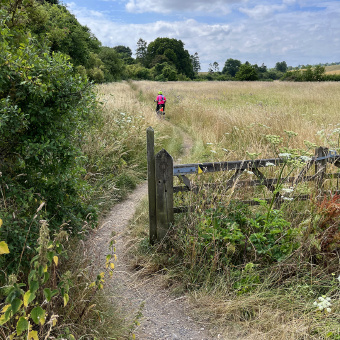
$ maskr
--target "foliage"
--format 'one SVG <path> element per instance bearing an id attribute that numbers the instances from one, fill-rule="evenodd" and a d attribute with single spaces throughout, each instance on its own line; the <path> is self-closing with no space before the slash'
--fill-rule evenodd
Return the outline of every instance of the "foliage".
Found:
<path id="1" fill-rule="evenodd" d="M 146 66 L 147 64 L 147 42 L 141 38 L 137 41 L 136 57 L 136 61 L 140 63 L 142 66 Z"/>
<path id="2" fill-rule="evenodd" d="M 144 80 L 151 80 L 152 78 L 152 70 L 151 70 L 148 68 L 146 68 L 139 64 L 135 64 L 131 65 L 127 65 L 126 68 L 126 74 L 128 79 L 134 79 L 139 80 L 137 79 Z"/>
<path id="3" fill-rule="evenodd" d="M 104 66 L 103 70 L 105 79 L 106 82 L 110 82 L 119 80 L 124 77 L 125 68 L 123 62 L 120 57 L 118 53 L 116 48 L 112 48 L 103 46 L 100 49 L 99 55 L 98 55 L 102 62 L 103 62 Z"/>
<path id="4" fill-rule="evenodd" d="M 258 76 L 255 67 L 249 64 L 245 63 L 240 66 L 239 69 L 235 75 L 235 77 L 237 80 L 244 81 L 249 81 L 258 80 Z"/>
<path id="5" fill-rule="evenodd" d="M 80 146 L 84 129 L 95 107 L 95 98 L 90 84 L 75 73 L 66 56 L 38 48 L 35 39 L 21 34 L 21 41 L 14 37 L 20 33 L 14 29 L 10 30 L 2 19 L 1 26 L 0 55 L 1 64 L 0 73 L 1 90 L 0 95 L 0 171 L 2 175 L 0 181 L 3 203 L 0 207 L 5 227 L 1 229 L 1 234 L 8 243 L 11 253 L 7 263 L 11 263 L 11 269 L 7 266 L 8 271 L 13 270 L 18 259 L 18 253 L 23 246 L 26 236 L 28 245 L 34 244 L 34 239 L 38 232 L 39 225 L 30 219 L 32 212 L 41 201 L 46 202 L 44 219 L 53 218 L 50 229 L 54 230 L 67 221 L 72 232 L 78 232 L 86 216 L 91 216 L 92 208 L 85 205 L 85 198 L 89 189 L 81 177 L 83 170 Z M 31 233 L 26 232 L 31 227 Z M 1 268 L 6 268 L 2 262 Z M 27 254 L 31 251 L 27 248 Z"/>
<path id="6" fill-rule="evenodd" d="M 70 321 L 76 322 L 82 320 L 83 316 L 88 313 L 94 306 L 89 305 L 99 290 L 103 289 L 103 283 L 106 276 L 112 277 L 116 256 L 113 251 L 113 241 L 110 246 L 111 252 L 106 257 L 105 265 L 106 270 L 98 275 L 92 283 L 80 286 L 78 282 L 77 290 L 82 290 L 84 301 L 76 301 L 76 294 L 70 294 L 76 288 L 74 282 L 75 277 L 84 279 L 84 273 L 77 272 L 75 276 L 71 271 L 60 272 L 61 260 L 67 256 L 62 243 L 69 237 L 62 228 L 50 241 L 50 232 L 46 221 L 42 220 L 38 242 L 38 246 L 35 251 L 35 255 L 31 262 L 27 283 L 19 282 L 17 276 L 13 274 L 8 277 L 6 284 L 0 291 L 0 296 L 4 297 L 1 307 L 0 318 L 1 334 L 7 339 L 46 339 L 55 336 L 71 340 L 75 338 L 70 331 L 73 326 Z M 77 332 L 76 328 L 72 329 Z"/>
<path id="7" fill-rule="evenodd" d="M 228 206 L 217 206 L 216 208 L 206 210 L 200 214 L 191 217 L 192 221 L 184 232 L 188 234 L 189 242 L 188 246 L 195 252 L 195 256 L 190 258 L 199 263 L 192 263 L 189 265 L 200 266 L 205 262 L 212 264 L 211 271 L 215 270 L 220 271 L 227 266 L 245 264 L 250 262 L 263 265 L 276 261 L 280 261 L 297 248 L 298 244 L 295 240 L 296 232 L 290 227 L 290 223 L 283 218 L 281 212 L 277 210 L 271 210 L 269 218 L 266 215 L 259 212 L 253 214 L 247 206 L 232 203 Z M 192 228 L 196 229 L 196 231 L 190 230 Z"/>
<path id="8" fill-rule="evenodd" d="M 288 67 L 286 62 L 284 61 L 280 62 L 277 62 L 275 66 L 275 68 L 277 71 L 285 73 L 287 71 Z"/>
<path id="9" fill-rule="evenodd" d="M 119 54 L 119 55 L 122 60 L 126 65 L 133 64 L 135 63 L 135 61 L 132 57 L 132 52 L 130 48 L 126 46 L 120 45 L 112 48 Z"/>
<path id="10" fill-rule="evenodd" d="M 197 73 L 199 72 L 201 68 L 198 54 L 196 51 L 195 54 L 190 56 L 192 65 L 193 65 L 193 70 L 195 74 L 199 74 Z"/>
<path id="11" fill-rule="evenodd" d="M 177 71 L 177 73 L 181 73 L 189 78 L 193 78 L 194 74 L 193 69 L 188 51 L 184 49 L 184 43 L 180 40 L 173 39 L 167 38 L 158 38 L 149 44 L 147 48 L 146 58 L 148 67 L 152 67 L 159 63 L 168 62 L 174 65 Z"/>
<path id="12" fill-rule="evenodd" d="M 283 75 L 282 80 L 301 81 L 318 81 L 327 80 L 324 75 L 325 69 L 326 68 L 318 65 L 316 67 L 312 68 L 312 66 L 308 66 L 306 69 L 290 71 L 287 72 Z"/>
<path id="13" fill-rule="evenodd" d="M 240 61 L 235 59 L 229 58 L 225 63 L 222 72 L 223 74 L 227 73 L 228 74 L 232 77 L 235 77 L 236 73 L 238 72 L 241 65 L 241 63 Z"/>

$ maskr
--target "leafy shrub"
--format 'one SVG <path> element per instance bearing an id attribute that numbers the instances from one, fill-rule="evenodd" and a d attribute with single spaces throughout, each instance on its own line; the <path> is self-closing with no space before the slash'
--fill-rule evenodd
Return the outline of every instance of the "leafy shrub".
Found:
<path id="1" fill-rule="evenodd" d="M 29 255 L 39 232 L 39 224 L 30 217 L 42 201 L 46 202 L 42 218 L 50 220 L 50 227 L 53 232 L 66 222 L 71 233 L 79 233 L 86 216 L 95 216 L 95 209 L 84 204 L 90 188 L 82 178 L 84 162 L 80 148 L 84 131 L 95 110 L 95 96 L 91 86 L 86 79 L 76 75 L 66 56 L 39 48 L 35 39 L 14 28 L 10 30 L 6 24 L 6 19 L 3 15 L 0 24 L 1 33 L 0 44 L 0 162 L 0 186 L 2 194 L 2 202 L 0 210 L 4 225 L 0 233 L 0 237 L 8 243 L 10 252 L 6 257 L 7 266 L 0 258 L 0 265 L 9 271 L 14 270 L 18 259 L 18 254 L 24 246 L 25 240 L 28 247 L 25 251 Z"/>
<path id="2" fill-rule="evenodd" d="M 286 256 L 290 254 L 298 245 L 294 240 L 296 233 L 290 226 L 290 223 L 283 218 L 281 212 L 277 210 L 271 210 L 270 216 L 268 221 L 266 214 L 259 213 L 253 213 L 248 206 L 237 204 L 230 204 L 228 207 L 222 206 L 213 209 L 209 209 L 194 218 L 195 228 L 194 234 L 191 228 L 186 231 L 191 239 L 191 244 L 195 249 L 196 254 L 195 259 L 201 261 L 204 259 L 208 262 L 212 261 L 214 269 L 225 267 L 223 266 L 244 264 L 251 262 L 261 264 L 271 263 L 282 260 Z"/>

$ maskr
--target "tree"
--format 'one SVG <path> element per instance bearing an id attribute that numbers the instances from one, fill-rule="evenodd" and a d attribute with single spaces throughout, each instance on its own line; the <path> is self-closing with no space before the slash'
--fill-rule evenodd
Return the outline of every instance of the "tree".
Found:
<path id="1" fill-rule="evenodd" d="M 178 74 L 182 74 L 190 78 L 194 78 L 194 74 L 190 56 L 188 51 L 184 49 L 183 41 L 169 38 L 158 38 L 149 44 L 147 48 L 147 54 L 146 58 L 148 67 L 152 67 L 159 63 L 168 62 L 174 65 L 176 69 Z"/>
<path id="2" fill-rule="evenodd" d="M 286 62 L 284 61 L 280 62 L 277 62 L 275 68 L 276 70 L 284 73 L 287 72 L 288 67 Z"/>
<path id="3" fill-rule="evenodd" d="M 113 49 L 120 55 L 123 60 L 125 64 L 130 65 L 135 63 L 135 61 L 132 57 L 132 52 L 130 48 L 126 46 L 120 45 L 119 46 L 115 46 Z"/>
<path id="4" fill-rule="evenodd" d="M 234 78 L 239 69 L 241 65 L 241 63 L 240 61 L 235 59 L 229 58 L 225 63 L 224 67 L 222 71 L 223 74 L 227 73 L 228 74 Z"/>
<path id="5" fill-rule="evenodd" d="M 249 64 L 250 63 L 246 64 L 246 63 L 241 65 L 238 72 L 236 73 L 235 78 L 242 81 L 251 81 L 258 80 L 258 76 L 255 67 Z"/>
<path id="6" fill-rule="evenodd" d="M 218 73 L 219 71 L 219 64 L 215 61 L 212 65 L 210 62 L 208 72 L 211 73 Z"/>
<path id="7" fill-rule="evenodd" d="M 122 77 L 125 70 L 125 65 L 124 67 L 123 62 L 116 48 L 112 48 L 104 46 L 105 47 L 101 47 L 99 54 L 99 58 L 101 59 L 104 64 L 104 70 L 103 68 L 104 73 L 105 81 L 111 82 L 113 81 L 120 80 Z"/>
<path id="8" fill-rule="evenodd" d="M 141 38 L 140 38 L 137 43 L 136 56 L 136 61 L 140 63 L 141 65 L 146 66 L 147 49 L 147 45 L 146 41 Z"/>
<path id="9" fill-rule="evenodd" d="M 190 56 L 192 65 L 193 66 L 193 70 L 196 75 L 201 69 L 198 53 L 196 51 L 195 54 Z"/>

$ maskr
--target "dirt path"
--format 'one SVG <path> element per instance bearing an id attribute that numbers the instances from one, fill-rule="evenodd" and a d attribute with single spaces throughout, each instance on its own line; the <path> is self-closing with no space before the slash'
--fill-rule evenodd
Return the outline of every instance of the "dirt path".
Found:
<path id="1" fill-rule="evenodd" d="M 126 200 L 118 204 L 114 207 L 106 218 L 102 226 L 91 238 L 91 247 L 94 257 L 94 262 L 98 264 L 105 264 L 105 256 L 107 252 L 109 242 L 114 232 L 116 243 L 116 252 L 118 259 L 112 280 L 107 281 L 106 292 L 115 303 L 120 305 L 129 323 L 133 323 L 135 315 L 141 310 L 142 316 L 140 320 L 140 326 L 134 331 L 136 338 L 141 340 L 180 339 L 204 340 L 213 339 L 208 333 L 203 326 L 196 323 L 188 316 L 188 310 L 190 306 L 184 296 L 175 298 L 170 296 L 167 290 L 161 288 L 156 276 L 142 281 L 135 272 L 129 269 L 129 264 L 128 257 L 126 253 L 126 245 L 128 238 L 126 235 L 128 225 L 139 203 L 147 194 L 147 185 L 143 184 L 136 189 Z"/>
<path id="2" fill-rule="evenodd" d="M 129 239 L 127 235 L 129 222 L 133 217 L 137 207 L 147 195 L 147 184 L 144 183 L 131 193 L 126 200 L 114 206 L 100 227 L 93 235 L 88 243 L 90 250 L 94 257 L 93 262 L 99 266 L 103 266 L 109 243 L 113 235 L 116 242 L 116 253 L 118 258 L 112 280 L 106 282 L 106 293 L 116 305 L 120 305 L 128 324 L 133 324 L 139 311 L 141 312 L 140 324 L 134 331 L 136 339 L 145 340 L 178 339 L 189 340 L 207 340 L 214 339 L 203 326 L 193 321 L 189 315 L 190 306 L 185 296 L 177 297 L 171 297 L 167 290 L 163 288 L 156 275 L 150 278 L 142 280 L 134 271 L 129 268 L 129 259 L 127 253 L 127 246 Z M 190 138 L 183 133 L 184 149 L 183 156 L 187 155 L 192 145 Z"/>

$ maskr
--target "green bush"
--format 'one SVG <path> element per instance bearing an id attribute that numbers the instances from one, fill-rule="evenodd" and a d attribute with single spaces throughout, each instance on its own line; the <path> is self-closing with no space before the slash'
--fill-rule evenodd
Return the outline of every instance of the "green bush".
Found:
<path id="1" fill-rule="evenodd" d="M 83 159 L 80 147 L 84 130 L 95 109 L 95 96 L 91 86 L 87 80 L 77 75 L 67 57 L 59 53 L 51 53 L 47 50 L 41 49 L 33 38 L 14 28 L 10 30 L 6 24 L 6 19 L 2 11 L 0 25 L 1 34 L 0 39 L 0 184 L 2 195 L 2 202 L 0 212 L 3 222 L 0 238 L 9 244 L 10 254 L 1 259 L 0 266 L 10 272 L 15 269 L 21 251 L 25 245 L 25 259 L 29 260 L 30 249 L 34 248 L 35 241 L 39 232 L 39 224 L 31 218 L 42 201 L 46 203 L 42 218 L 50 220 L 50 228 L 53 233 L 61 224 L 67 223 L 71 233 L 78 233 L 85 218 L 96 212 L 84 203 L 90 189 L 81 177 L 84 172 Z"/>

